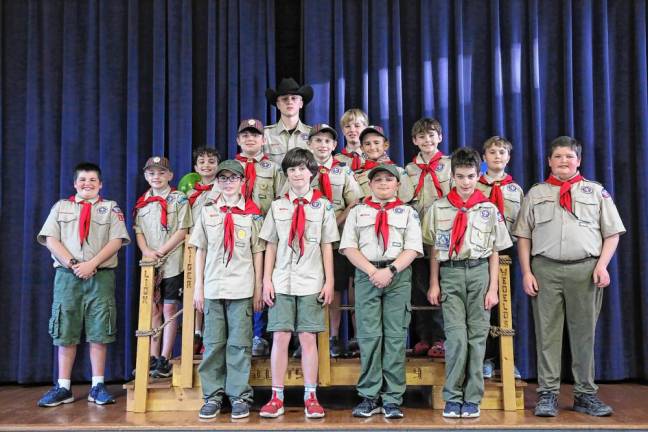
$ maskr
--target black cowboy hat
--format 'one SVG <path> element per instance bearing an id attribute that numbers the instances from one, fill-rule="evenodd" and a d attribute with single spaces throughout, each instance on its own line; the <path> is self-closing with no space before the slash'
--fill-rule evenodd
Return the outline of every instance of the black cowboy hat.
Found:
<path id="1" fill-rule="evenodd" d="M 265 94 L 269 103 L 276 106 L 276 101 L 279 96 L 288 95 L 299 95 L 302 97 L 304 105 L 308 104 L 312 100 L 313 94 L 313 88 L 309 85 L 300 86 L 293 78 L 283 78 L 279 84 L 276 91 L 270 88 L 267 89 Z"/>

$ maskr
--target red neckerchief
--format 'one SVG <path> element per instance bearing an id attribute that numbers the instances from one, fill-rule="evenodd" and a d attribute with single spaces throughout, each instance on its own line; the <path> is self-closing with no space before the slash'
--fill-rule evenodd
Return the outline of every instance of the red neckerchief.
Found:
<path id="1" fill-rule="evenodd" d="M 559 198 L 560 205 L 565 209 L 571 213 L 573 213 L 572 207 L 571 186 L 579 181 L 584 180 L 584 179 L 578 172 L 574 177 L 566 181 L 562 181 L 551 175 L 547 178 L 546 182 L 552 185 L 560 187 Z"/>
<path id="2" fill-rule="evenodd" d="M 467 211 L 475 205 L 484 202 L 488 202 L 488 199 L 479 190 L 475 190 L 468 200 L 464 203 L 455 188 L 453 188 L 447 196 L 448 201 L 458 210 L 455 216 L 451 230 L 450 246 L 449 251 L 449 258 L 451 258 L 453 251 L 458 255 L 462 247 L 468 222 L 467 215 Z"/>
<path id="3" fill-rule="evenodd" d="M 489 201 L 495 204 L 501 214 L 504 215 L 504 200 L 502 192 L 500 187 L 508 184 L 513 183 L 513 179 L 511 175 L 507 175 L 501 180 L 496 180 L 491 182 L 483 175 L 478 179 L 479 183 L 492 187 L 490 192 Z"/>
<path id="4" fill-rule="evenodd" d="M 192 207 L 197 199 L 203 192 L 207 191 L 211 191 L 213 187 L 213 184 L 205 185 L 200 184 L 202 183 L 195 183 L 193 189 L 194 189 L 194 193 L 188 198 L 189 202 Z"/>
<path id="5" fill-rule="evenodd" d="M 252 195 L 255 184 L 256 178 L 256 171 L 255 164 L 257 161 L 252 157 L 246 157 L 239 153 L 234 157 L 238 161 L 244 163 L 245 167 L 245 180 L 243 186 L 242 184 L 241 193 L 244 197 L 246 201 L 252 200 Z M 268 156 L 264 155 L 260 160 L 268 160 Z"/>
<path id="6" fill-rule="evenodd" d="M 373 168 L 382 164 L 394 165 L 394 162 L 390 160 L 382 161 L 380 161 L 366 160 L 362 168 L 365 172 Z"/>
<path id="7" fill-rule="evenodd" d="M 352 160 L 351 167 L 352 171 L 356 171 L 362 169 L 362 161 L 360 157 L 356 152 L 352 152 L 350 153 L 344 148 L 341 152 L 341 154 L 348 157 L 353 159 Z"/>
<path id="8" fill-rule="evenodd" d="M 148 191 L 138 198 L 136 202 L 134 211 L 134 215 L 136 215 L 139 209 L 144 207 L 150 203 L 156 202 L 160 204 L 161 209 L 160 218 L 161 225 L 166 229 L 167 225 L 167 203 L 166 199 L 160 196 L 150 196 L 147 198 L 145 198 Z M 171 188 L 172 193 L 176 188 Z"/>
<path id="9" fill-rule="evenodd" d="M 224 251 L 227 256 L 226 266 L 228 265 L 232 257 L 235 243 L 235 238 L 233 214 L 244 215 L 260 215 L 261 213 L 259 209 L 252 200 L 245 200 L 245 207 L 242 211 L 239 207 L 228 207 L 226 204 L 220 207 L 221 212 L 225 213 L 224 226 L 224 238 L 223 245 Z"/>
<path id="10" fill-rule="evenodd" d="M 304 243 L 305 221 L 305 216 L 304 205 L 310 203 L 305 197 L 298 197 L 292 201 L 296 206 L 293 213 L 289 235 L 288 244 L 292 249 L 295 238 L 298 238 L 300 250 L 299 256 L 302 257 L 304 253 Z M 310 202 L 315 202 L 322 197 L 321 191 L 313 188 L 312 197 Z M 286 199 L 290 200 L 289 193 L 285 194 Z"/>
<path id="11" fill-rule="evenodd" d="M 333 200 L 332 187 L 330 182 L 329 173 L 330 169 L 334 167 L 339 164 L 339 161 L 334 158 L 330 168 L 325 167 L 327 166 L 321 165 L 319 167 L 319 189 L 326 197 L 332 204 Z"/>
<path id="12" fill-rule="evenodd" d="M 416 198 L 423 187 L 426 175 L 430 175 L 433 181 L 437 194 L 438 198 L 443 197 L 443 192 L 439 181 L 436 173 L 436 169 L 443 154 L 441 151 L 437 151 L 427 164 L 425 163 L 417 163 L 416 158 L 418 157 L 414 156 L 413 161 L 421 170 L 421 172 L 418 183 L 414 195 Z"/>
<path id="13" fill-rule="evenodd" d="M 82 201 L 78 202 L 82 207 L 80 212 L 79 225 L 79 233 L 80 243 L 82 246 L 87 237 L 88 237 L 91 224 L 91 217 L 92 203 L 83 199 Z M 75 195 L 69 196 L 69 201 L 76 203 Z M 98 197 L 97 203 L 101 201 L 101 197 Z"/>
<path id="14" fill-rule="evenodd" d="M 396 198 L 396 200 L 385 204 L 384 206 L 380 203 L 374 202 L 371 196 L 368 196 L 362 201 L 367 205 L 379 211 L 375 222 L 375 232 L 378 239 L 382 235 L 383 245 L 383 254 L 385 253 L 389 245 L 389 228 L 387 211 L 403 204 L 403 203 L 400 199 Z"/>

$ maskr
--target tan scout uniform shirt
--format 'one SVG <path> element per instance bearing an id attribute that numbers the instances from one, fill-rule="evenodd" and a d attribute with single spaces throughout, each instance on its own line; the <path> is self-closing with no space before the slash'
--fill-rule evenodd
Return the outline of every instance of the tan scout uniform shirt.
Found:
<path id="1" fill-rule="evenodd" d="M 259 236 L 263 221 L 263 216 L 231 214 L 234 222 L 235 244 L 231 260 L 227 263 L 229 253 L 223 249 L 225 213 L 221 212 L 221 207 L 226 205 L 225 200 L 219 196 L 216 201 L 209 201 L 203 207 L 199 216 L 196 220 L 190 240 L 190 245 L 207 251 L 204 272 L 204 296 L 208 299 L 239 299 L 251 297 L 254 293 L 255 273 L 252 255 L 265 250 L 265 243 Z M 245 200 L 242 196 L 235 207 L 245 210 Z"/>
<path id="2" fill-rule="evenodd" d="M 341 153 L 334 154 L 334 158 L 340 162 L 341 162 L 345 163 L 350 169 L 352 166 L 353 158 L 345 155 Z M 364 164 L 365 160 L 359 152 L 358 155 L 360 158 L 361 164 Z"/>
<path id="3" fill-rule="evenodd" d="M 74 203 L 65 198 L 57 202 L 52 208 L 42 228 L 37 237 L 37 241 L 42 245 L 46 245 L 46 237 L 52 237 L 60 241 L 76 260 L 83 262 L 88 261 L 97 255 L 109 241 L 116 239 L 122 239 L 122 246 L 129 245 L 130 239 L 124 221 L 124 215 L 115 201 L 99 199 L 89 200 L 93 204 L 91 214 L 91 225 L 85 242 L 81 245 L 79 235 L 79 220 L 82 207 L 79 203 L 83 200 L 77 195 Z M 117 268 L 118 258 L 116 254 L 98 266 L 101 268 Z M 53 255 L 54 267 L 65 267 L 64 263 L 60 263 Z"/>
<path id="4" fill-rule="evenodd" d="M 287 130 L 281 119 L 277 123 L 263 127 L 266 141 L 263 152 L 273 161 L 280 166 L 283 159 L 288 151 L 296 147 L 307 148 L 308 137 L 311 130 L 311 126 L 306 125 L 299 120 L 295 129 L 292 134 Z"/>
<path id="5" fill-rule="evenodd" d="M 401 176 L 399 189 L 397 192 L 397 197 L 405 203 L 409 203 L 412 199 L 414 194 L 414 188 L 406 171 L 402 167 L 394 165 L 398 170 Z M 371 196 L 372 194 L 369 184 L 369 180 L 368 175 L 371 170 L 365 170 L 356 172 L 355 177 L 357 182 L 360 186 L 364 196 Z"/>
<path id="6" fill-rule="evenodd" d="M 217 184 L 215 180 L 210 184 L 213 184 L 213 187 L 211 191 L 205 191 L 200 194 L 196 199 L 193 204 L 191 208 L 192 216 L 192 220 L 195 221 L 197 220 L 200 214 L 202 207 L 208 200 L 211 193 L 215 190 L 217 190 Z M 191 197 L 195 191 L 192 187 L 192 189 L 188 190 L 186 194 L 187 198 Z"/>
<path id="7" fill-rule="evenodd" d="M 340 252 L 344 254 L 344 248 L 356 248 L 370 261 L 395 260 L 403 250 L 415 250 L 419 256 L 423 256 L 420 222 L 418 214 L 411 206 L 401 205 L 387 211 L 389 230 L 389 243 L 385 251 L 382 238 L 375 235 L 375 223 L 379 210 L 362 203 L 353 208 L 347 217 L 340 245 Z M 374 198 L 374 202 L 380 202 Z"/>
<path id="8" fill-rule="evenodd" d="M 284 186 L 285 178 L 280 167 L 281 162 L 276 163 L 271 160 L 261 160 L 264 154 L 261 152 L 253 158 L 258 162 L 255 165 L 256 178 L 254 187 L 252 193 L 252 199 L 259 208 L 264 216 L 267 213 L 273 200 L 279 196 Z M 240 162 L 244 168 L 246 163 Z"/>
<path id="9" fill-rule="evenodd" d="M 615 205 L 608 192 L 598 183 L 586 180 L 582 180 L 571 186 L 572 208 L 575 214 L 571 214 L 559 205 L 559 187 L 544 183 L 534 185 L 523 200 L 518 218 L 513 228 L 513 236 L 531 239 L 532 245 L 531 256 L 539 255 L 552 259 L 562 261 L 571 261 L 600 256 L 603 239 L 616 234 L 622 234 L 626 231 Z"/>
<path id="10" fill-rule="evenodd" d="M 438 197 L 436 188 L 430 175 L 425 175 L 423 186 L 417 196 L 413 198 L 412 205 L 417 211 L 420 217 L 424 217 L 428 209 L 432 203 L 442 197 Z M 443 196 L 445 196 L 450 192 L 451 186 L 451 161 L 449 156 L 442 156 L 435 170 L 442 190 Z M 422 171 L 417 165 L 425 163 L 420 154 L 416 156 L 416 162 L 410 162 L 405 169 L 412 185 L 414 192 L 418 185 Z"/>
<path id="11" fill-rule="evenodd" d="M 160 221 L 161 207 L 157 202 L 150 203 L 144 207 L 138 210 L 134 223 L 134 229 L 137 234 L 143 234 L 148 246 L 153 249 L 158 249 L 176 232 L 181 229 L 190 229 L 192 225 L 192 218 L 188 200 L 185 194 L 179 191 L 172 191 L 170 190 L 160 195 L 165 198 L 167 202 L 167 230 L 163 228 Z M 184 248 L 180 245 L 176 250 L 169 255 L 161 268 L 162 278 L 169 278 L 180 274 L 183 270 L 183 256 Z M 146 199 L 151 196 L 152 192 L 150 189 L 145 196 Z"/>
<path id="12" fill-rule="evenodd" d="M 273 202 L 270 210 L 265 219 L 261 232 L 260 237 L 268 242 L 277 244 L 277 254 L 272 279 L 274 287 L 276 293 L 300 296 L 315 294 L 320 292 L 324 283 L 324 271 L 321 248 L 321 244 L 333 243 L 339 240 L 339 235 L 332 204 L 324 197 L 312 202 L 312 189 L 304 196 L 310 203 L 305 205 L 304 209 L 306 221 L 304 235 L 304 254 L 300 259 L 298 240 L 294 241 L 294 252 L 288 241 L 293 213 L 296 206 L 293 202 L 297 197 L 291 189 L 288 200 L 285 196 Z"/>
<path id="13" fill-rule="evenodd" d="M 489 202 L 473 205 L 467 212 L 467 226 L 462 247 L 458 254 L 453 253 L 452 260 L 458 260 L 488 258 L 495 251 L 499 251 L 512 247 L 512 241 L 502 216 L 497 209 L 495 205 Z M 434 202 L 424 217 L 422 227 L 424 244 L 433 245 L 436 259 L 441 262 L 450 260 L 448 256 L 451 236 L 451 230 L 457 210 L 445 197 Z"/>
<path id="14" fill-rule="evenodd" d="M 513 226 L 517 218 L 524 195 L 523 189 L 516 183 L 514 182 L 500 187 L 504 200 L 504 216 L 507 228 L 509 232 L 512 232 Z M 476 189 L 480 190 L 488 198 L 491 192 L 492 186 L 477 182 Z M 494 181 L 494 179 L 486 174 L 483 175 L 490 182 Z"/>

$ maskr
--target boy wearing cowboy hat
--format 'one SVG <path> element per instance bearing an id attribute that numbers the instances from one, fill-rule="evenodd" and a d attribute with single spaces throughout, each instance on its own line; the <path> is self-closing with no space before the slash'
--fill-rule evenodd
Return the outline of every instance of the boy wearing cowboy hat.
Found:
<path id="1" fill-rule="evenodd" d="M 298 147 L 307 148 L 308 139 L 311 127 L 301 122 L 299 115 L 300 109 L 311 101 L 313 94 L 313 88 L 309 85 L 300 86 L 293 78 L 283 78 L 279 84 L 276 90 L 269 88 L 266 92 L 266 97 L 269 103 L 277 107 L 281 114 L 279 121 L 264 128 L 265 138 L 264 152 L 271 160 L 280 165 L 285 155 L 290 149 Z"/>

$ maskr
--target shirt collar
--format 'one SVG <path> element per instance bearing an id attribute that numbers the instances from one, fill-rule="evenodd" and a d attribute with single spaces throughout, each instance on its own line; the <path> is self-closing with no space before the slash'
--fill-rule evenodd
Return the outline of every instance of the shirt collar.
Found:
<path id="1" fill-rule="evenodd" d="M 313 189 L 309 187 L 309 191 L 302 197 L 305 198 L 310 203 L 312 200 L 313 193 Z M 299 198 L 294 192 L 291 187 L 288 192 L 290 202 L 292 203 L 295 199 Z"/>
<path id="2" fill-rule="evenodd" d="M 162 198 L 166 199 L 171 192 L 171 187 L 167 187 L 163 192 L 156 196 L 161 196 Z M 147 193 L 147 198 L 150 197 L 155 196 L 153 193 L 153 189 L 149 189 L 149 190 Z"/>
<path id="3" fill-rule="evenodd" d="M 225 199 L 222 194 L 219 194 L 216 200 L 216 205 L 219 209 L 223 206 L 234 207 L 238 208 L 242 210 L 245 210 L 245 200 L 243 196 L 239 194 L 239 199 L 234 206 L 228 206 Z"/>
<path id="4" fill-rule="evenodd" d="M 88 202 L 89 202 L 94 205 L 95 204 L 101 200 L 100 196 L 90 199 L 84 199 L 77 194 L 75 194 L 74 200 L 75 198 L 75 203 Z"/>

